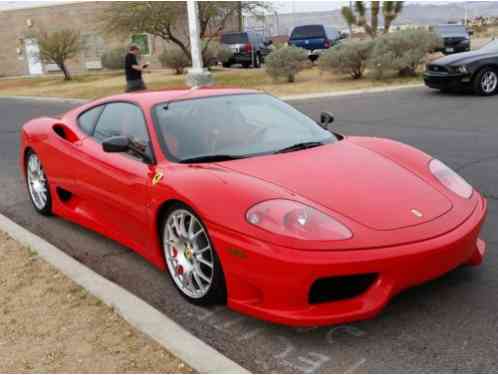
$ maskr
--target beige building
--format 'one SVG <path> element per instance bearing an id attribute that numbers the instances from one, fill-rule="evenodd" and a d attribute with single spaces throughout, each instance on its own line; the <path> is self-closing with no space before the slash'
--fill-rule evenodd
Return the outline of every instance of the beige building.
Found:
<path id="1" fill-rule="evenodd" d="M 115 47 L 124 47 L 131 42 L 140 43 L 144 59 L 151 63 L 153 67 L 158 65 L 158 56 L 166 46 L 165 42 L 160 38 L 145 34 L 123 35 L 110 35 L 103 32 L 100 20 L 103 10 L 110 5 L 106 2 L 68 2 L 51 5 L 7 10 L 0 11 L 0 76 L 35 75 L 60 72 L 56 65 L 43 63 L 37 56 L 39 51 L 37 40 L 29 35 L 35 31 L 41 29 L 48 32 L 64 29 L 73 29 L 79 31 L 82 43 L 84 47 L 78 57 L 69 61 L 68 66 L 71 73 L 81 73 L 102 70 L 101 57 L 104 52 Z M 227 31 L 235 31 L 238 27 L 238 22 L 228 22 Z M 185 15 L 184 25 L 187 23 Z"/>

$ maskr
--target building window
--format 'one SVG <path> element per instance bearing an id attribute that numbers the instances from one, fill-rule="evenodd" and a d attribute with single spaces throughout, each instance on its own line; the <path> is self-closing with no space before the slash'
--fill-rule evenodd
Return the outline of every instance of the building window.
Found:
<path id="1" fill-rule="evenodd" d="M 82 53 L 82 60 L 86 69 L 92 70 L 93 69 L 101 69 L 101 58 L 105 51 L 103 37 L 95 33 L 84 33 L 81 35 Z"/>
<path id="2" fill-rule="evenodd" d="M 141 55 L 146 56 L 150 56 L 151 54 L 150 41 L 149 35 L 144 33 L 142 34 L 135 34 L 131 36 L 131 42 L 138 45 L 140 49 Z"/>

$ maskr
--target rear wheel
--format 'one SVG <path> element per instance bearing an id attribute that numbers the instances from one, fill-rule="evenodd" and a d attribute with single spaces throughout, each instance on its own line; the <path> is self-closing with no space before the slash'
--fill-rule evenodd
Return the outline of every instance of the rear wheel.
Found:
<path id="1" fill-rule="evenodd" d="M 254 62 L 254 67 L 256 68 L 260 68 L 261 66 L 261 57 L 259 53 L 255 55 Z"/>
<path id="2" fill-rule="evenodd" d="M 35 152 L 30 151 L 27 156 L 26 161 L 26 178 L 30 199 L 37 212 L 47 216 L 51 214 L 52 202 L 47 178 L 40 160 Z"/>
<path id="3" fill-rule="evenodd" d="M 489 68 L 485 68 L 480 71 L 476 75 L 473 82 L 474 88 L 475 93 L 482 96 L 489 96 L 497 94 L 498 82 L 498 75 L 495 69 Z"/>
<path id="4" fill-rule="evenodd" d="M 163 228 L 163 249 L 169 275 L 182 296 L 191 302 L 197 304 L 206 305 L 226 302 L 226 287 L 220 261 L 213 247 L 206 228 L 198 216 L 187 206 L 179 203 L 172 206 L 166 213 Z"/>

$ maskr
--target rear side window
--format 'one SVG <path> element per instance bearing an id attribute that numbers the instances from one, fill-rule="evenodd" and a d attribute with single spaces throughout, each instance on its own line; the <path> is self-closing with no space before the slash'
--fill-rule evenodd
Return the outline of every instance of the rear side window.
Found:
<path id="1" fill-rule="evenodd" d="M 328 39 L 333 40 L 339 39 L 340 36 L 338 31 L 333 27 L 328 27 L 326 28 L 327 32 L 327 37 Z"/>
<path id="2" fill-rule="evenodd" d="M 224 44 L 244 44 L 248 42 L 248 37 L 247 33 L 231 33 L 229 34 L 223 34 L 221 37 L 221 43 Z"/>
<path id="3" fill-rule="evenodd" d="M 293 31 L 291 35 L 291 39 L 301 39 L 320 38 L 324 38 L 325 36 L 324 27 L 321 25 L 309 25 L 305 26 L 302 26 L 296 27 Z"/>
<path id="4" fill-rule="evenodd" d="M 97 121 L 99 118 L 105 106 L 98 106 L 84 112 L 78 118 L 78 124 L 80 128 L 84 133 L 88 135 L 92 135 Z"/>

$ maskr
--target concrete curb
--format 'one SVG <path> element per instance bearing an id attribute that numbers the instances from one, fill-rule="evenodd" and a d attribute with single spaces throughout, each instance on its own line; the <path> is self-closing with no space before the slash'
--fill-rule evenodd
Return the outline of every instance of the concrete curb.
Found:
<path id="1" fill-rule="evenodd" d="M 240 366 L 185 330 L 179 325 L 145 302 L 116 284 L 106 279 L 75 260 L 51 244 L 0 214 L 0 229 L 22 244 L 37 252 L 39 256 L 108 305 L 114 308 L 116 312 L 137 329 L 152 338 L 195 370 L 201 373 L 249 373 L 249 371 Z"/>
<path id="2" fill-rule="evenodd" d="M 304 94 L 284 96 L 279 96 L 279 98 L 285 101 L 291 101 L 326 98 L 333 97 L 364 94 L 377 93 L 381 93 L 415 88 L 424 87 L 424 83 L 416 83 L 418 84 L 413 84 L 390 86 L 353 90 L 332 92 L 328 92 Z M 63 102 L 77 105 L 89 102 L 90 100 L 75 98 L 45 97 L 21 96 L 0 96 L 0 99 L 10 99 L 32 101 L 61 102 Z"/>
<path id="3" fill-rule="evenodd" d="M 83 104 L 89 101 L 89 100 L 82 99 L 78 98 L 72 98 L 50 97 L 46 97 L 26 96 L 0 96 L 0 99 L 22 100 L 26 101 L 45 102 L 50 102 L 65 103 L 79 105 Z"/>
<path id="4" fill-rule="evenodd" d="M 325 93 L 314 93 L 298 95 L 284 96 L 278 97 L 282 100 L 287 101 L 292 101 L 325 98 L 343 96 L 356 95 L 376 93 L 382 93 L 401 90 L 406 89 L 411 89 L 415 88 L 424 87 L 424 83 L 419 83 L 413 84 L 381 87 L 362 89 L 355 90 L 341 91 Z"/>

